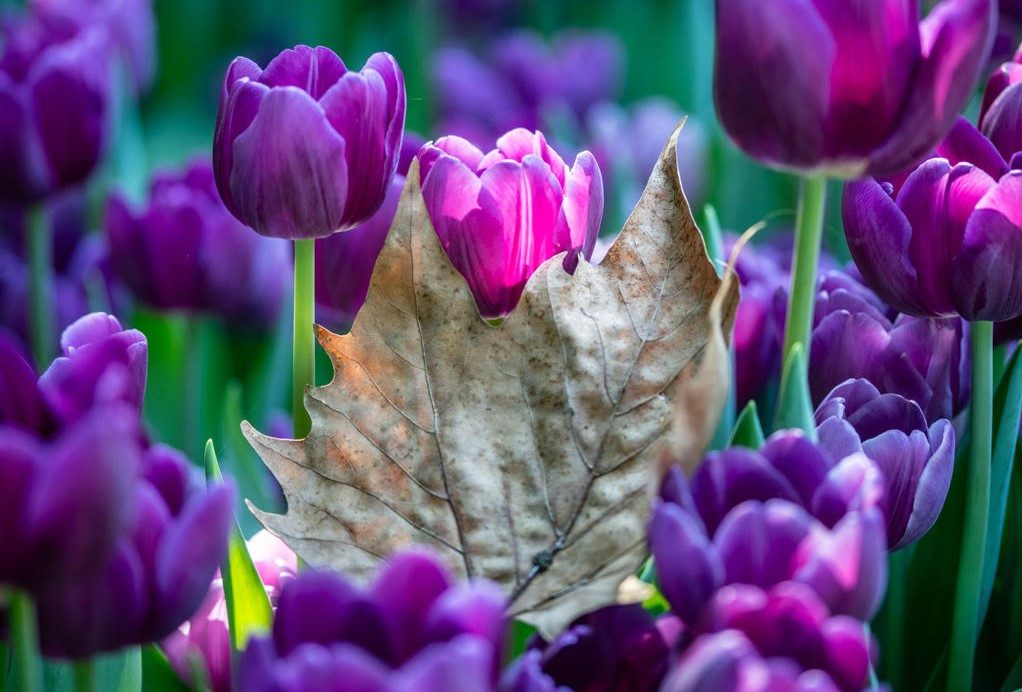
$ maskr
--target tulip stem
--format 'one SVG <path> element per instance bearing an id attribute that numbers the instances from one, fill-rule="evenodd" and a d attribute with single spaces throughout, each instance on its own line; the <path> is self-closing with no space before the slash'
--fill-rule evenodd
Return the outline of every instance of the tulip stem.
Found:
<path id="1" fill-rule="evenodd" d="M 979 603 L 981 591 L 990 497 L 992 442 L 993 376 L 993 326 L 991 322 L 980 321 L 971 323 L 972 373 L 972 388 L 969 418 L 969 431 L 971 443 L 966 480 L 967 502 L 962 544 L 958 564 L 958 577 L 954 606 L 948 680 L 948 691 L 953 692 L 972 689 L 972 684 L 975 649 L 980 623 Z"/>
<path id="2" fill-rule="evenodd" d="M 95 692 L 96 688 L 96 679 L 95 670 L 92 659 L 84 659 L 73 662 L 73 675 L 75 692 Z"/>
<path id="3" fill-rule="evenodd" d="M 30 274 L 29 289 L 30 340 L 37 370 L 42 371 L 48 366 L 53 357 L 54 335 L 54 317 L 55 305 L 52 294 L 53 286 L 52 235 L 47 214 L 44 206 L 40 204 L 32 208 L 27 214 L 25 246 L 28 254 Z"/>
<path id="4" fill-rule="evenodd" d="M 811 330 L 816 289 L 817 272 L 822 240 L 822 232 L 826 193 L 826 178 L 822 176 L 806 177 L 802 181 L 796 218 L 795 241 L 784 344 L 784 361 L 785 363 L 796 343 L 802 343 L 808 365 Z"/>
<path id="5" fill-rule="evenodd" d="M 12 589 L 8 594 L 7 604 L 9 633 L 12 657 L 12 664 L 10 672 L 10 689 L 22 692 L 41 692 L 43 688 L 42 682 L 43 678 L 39 648 L 35 605 L 29 593 Z"/>
<path id="6" fill-rule="evenodd" d="M 295 239 L 294 244 L 294 285 L 292 398 L 293 432 L 296 438 L 306 437 L 311 428 L 311 420 L 304 404 L 304 394 L 306 387 L 315 384 L 314 310 L 315 306 L 315 239 Z"/>

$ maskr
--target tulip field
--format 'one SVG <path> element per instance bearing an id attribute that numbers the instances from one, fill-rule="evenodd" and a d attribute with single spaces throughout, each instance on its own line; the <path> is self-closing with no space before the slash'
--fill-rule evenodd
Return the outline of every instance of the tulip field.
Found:
<path id="1" fill-rule="evenodd" d="M 1016 692 L 1022 689 L 1022 6 L 1018 0 L 301 0 L 12 0 L 0 3 L 0 692 Z"/>

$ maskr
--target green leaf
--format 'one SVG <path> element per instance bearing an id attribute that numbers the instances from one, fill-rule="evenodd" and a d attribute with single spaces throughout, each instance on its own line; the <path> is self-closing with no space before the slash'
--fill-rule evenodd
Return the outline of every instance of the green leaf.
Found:
<path id="1" fill-rule="evenodd" d="M 241 497 L 249 500 L 262 510 L 278 511 L 280 502 L 269 492 L 270 478 L 258 456 L 247 443 L 240 429 L 241 423 L 245 418 L 242 409 L 242 385 L 236 381 L 232 381 L 228 384 L 223 404 L 222 436 L 223 468 L 237 483 Z M 244 536 L 250 536 L 261 527 L 244 505 L 240 505 L 237 509 L 239 522 Z"/>
<path id="2" fill-rule="evenodd" d="M 732 430 L 730 439 L 729 446 L 742 446 L 752 449 L 757 449 L 762 446 L 765 440 L 755 401 L 749 401 L 739 416 Z"/>
<path id="3" fill-rule="evenodd" d="M 811 398 L 808 386 L 805 352 L 801 343 L 796 343 L 791 349 L 783 368 L 774 429 L 794 428 L 803 430 L 811 440 L 816 441 L 816 429 Z"/>
<path id="4" fill-rule="evenodd" d="M 91 659 L 94 689 L 104 692 L 140 692 L 144 689 L 148 691 L 149 687 L 143 688 L 142 665 L 140 650 L 136 647 L 114 653 L 97 656 Z M 74 662 L 47 660 L 44 664 L 44 680 L 46 692 L 75 692 Z"/>
<path id="5" fill-rule="evenodd" d="M 506 662 L 512 661 L 519 657 L 526 649 L 530 640 L 537 631 L 535 627 L 519 619 L 516 619 L 511 622 L 509 635 L 507 641 Z"/>
<path id="6" fill-rule="evenodd" d="M 193 689 L 181 680 L 158 645 L 153 644 L 141 648 L 140 652 L 142 676 L 145 692 L 189 692 Z"/>
<path id="7" fill-rule="evenodd" d="M 718 276 L 722 276 L 727 260 L 725 252 L 722 230 L 716 210 L 712 205 L 707 205 L 703 210 L 704 220 L 702 228 L 702 233 L 707 252 L 717 271 Z"/>
<path id="8" fill-rule="evenodd" d="M 249 553 L 239 527 L 236 522 L 229 540 L 228 554 L 221 566 L 232 648 L 237 652 L 243 650 L 249 637 L 268 631 L 272 621 L 272 609 L 264 587 Z M 205 449 L 205 463 L 207 479 L 210 483 L 220 482 L 222 476 L 212 440 L 208 440 Z"/>
<path id="9" fill-rule="evenodd" d="M 1019 432 L 1019 423 L 1022 412 L 1022 349 L 1016 349 L 1006 366 L 994 396 L 994 419 L 991 476 L 991 493 L 982 587 L 979 613 L 981 623 L 989 603 L 1000 554 L 1009 489 Z"/>

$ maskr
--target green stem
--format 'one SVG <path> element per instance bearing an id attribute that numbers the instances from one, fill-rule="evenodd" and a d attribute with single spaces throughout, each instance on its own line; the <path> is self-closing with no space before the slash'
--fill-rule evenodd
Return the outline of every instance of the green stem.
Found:
<path id="1" fill-rule="evenodd" d="M 314 311 L 315 307 L 315 239 L 295 239 L 294 244 L 295 256 L 294 263 L 294 306 L 292 367 L 292 405 L 294 434 L 296 438 L 306 437 L 311 428 L 311 420 L 304 404 L 304 394 L 306 387 L 314 384 L 315 378 Z"/>
<path id="2" fill-rule="evenodd" d="M 816 290 L 817 271 L 822 239 L 822 232 L 826 193 L 826 177 L 804 177 L 801 187 L 796 219 L 795 242 L 784 344 L 784 363 L 796 343 L 803 344 L 807 364 L 809 356 L 809 346 Z"/>
<path id="3" fill-rule="evenodd" d="M 898 550 L 889 554 L 889 578 L 888 582 L 885 633 L 882 643 L 886 665 L 887 678 L 892 690 L 904 690 L 904 657 L 907 653 L 904 648 L 905 626 L 907 618 L 906 605 L 908 567 L 911 547 Z"/>
<path id="4" fill-rule="evenodd" d="M 26 245 L 28 253 L 30 273 L 29 292 L 30 332 L 32 351 L 37 367 L 40 371 L 48 366 L 54 355 L 55 333 L 54 317 L 55 303 L 53 296 L 52 234 L 48 216 L 43 205 L 37 205 L 28 212 L 26 227 Z"/>
<path id="5" fill-rule="evenodd" d="M 73 675 L 75 692 L 95 692 L 96 688 L 96 681 L 95 668 L 92 659 L 86 659 L 73 662 Z"/>
<path id="6" fill-rule="evenodd" d="M 962 545 L 958 565 L 958 578 L 954 606 L 948 681 L 948 692 L 961 692 L 972 688 L 974 657 L 979 628 L 979 607 L 990 498 L 992 442 L 993 374 L 993 323 L 980 321 L 971 323 L 972 371 L 972 388 L 969 421 L 971 444 L 966 481 L 967 503 Z"/>
<path id="7" fill-rule="evenodd" d="M 10 590 L 8 600 L 8 613 L 9 635 L 12 652 L 12 665 L 10 673 L 10 689 L 22 692 L 41 692 L 43 688 L 41 660 L 38 648 L 38 635 L 36 621 L 35 605 L 30 595 L 19 590 Z"/>

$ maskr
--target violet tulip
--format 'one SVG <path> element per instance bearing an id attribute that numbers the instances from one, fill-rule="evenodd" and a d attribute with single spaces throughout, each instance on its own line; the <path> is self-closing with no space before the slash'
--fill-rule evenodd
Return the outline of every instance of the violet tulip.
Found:
<path id="1" fill-rule="evenodd" d="M 1013 60 L 1002 64 L 989 79 L 985 89 L 979 121 L 981 130 L 990 140 L 1005 159 L 1009 162 L 1014 154 L 1022 151 L 1022 130 L 1019 126 L 1019 120 L 1022 115 L 1022 48 L 1015 55 Z"/>
<path id="2" fill-rule="evenodd" d="M 278 55 L 263 69 L 247 58 L 239 57 L 229 67 L 223 85 L 214 140 L 213 157 L 217 186 L 226 205 L 239 220 L 266 236 L 294 239 L 325 237 L 339 230 L 349 230 L 370 217 L 381 205 L 398 162 L 405 116 L 405 91 L 402 73 L 393 57 L 383 52 L 372 55 L 360 72 L 350 71 L 336 54 L 324 47 L 297 46 Z"/>
<path id="3" fill-rule="evenodd" d="M 597 163 L 588 151 L 578 154 L 571 169 L 548 144 L 542 133 L 516 129 L 497 140 L 497 148 L 486 154 L 459 137 L 445 137 L 423 146 L 420 157 L 425 204 L 441 244 L 455 268 L 465 277 L 483 319 L 499 319 L 513 311 L 530 276 L 543 262 L 561 252 L 567 253 L 561 264 L 567 272 L 574 272 L 580 256 L 588 260 L 592 255 L 603 212 L 603 180 Z M 520 213 L 527 203 L 528 215 Z"/>
<path id="4" fill-rule="evenodd" d="M 286 241 L 260 237 L 243 225 L 224 207 L 216 190 L 212 168 L 208 163 L 197 161 L 180 171 L 160 173 L 153 179 L 147 204 L 136 211 L 122 196 L 115 194 L 108 201 L 106 221 L 110 261 L 117 275 L 141 301 L 157 309 L 212 313 L 237 324 L 267 326 L 274 324 L 290 284 L 291 274 L 291 249 Z"/>
<path id="5" fill-rule="evenodd" d="M 37 602 L 41 649 L 47 656 L 78 659 L 132 645 L 152 643 L 166 637 L 199 608 L 227 548 L 227 536 L 232 523 L 233 487 L 224 484 L 207 490 L 190 482 L 191 465 L 179 454 L 170 448 L 151 447 L 142 459 L 142 478 L 133 486 L 133 521 L 100 572 L 89 580 L 38 593 Z"/>
<path id="6" fill-rule="evenodd" d="M 1004 321 L 1022 315 L 1022 276 L 1013 268 L 1022 265 L 1022 221 L 1019 211 L 1022 200 L 1022 172 L 1009 169 L 995 148 L 963 120 L 958 120 L 950 137 L 936 151 L 945 158 L 930 158 L 917 167 L 897 186 L 868 178 L 847 184 L 843 202 L 844 227 L 850 250 L 867 284 L 896 310 L 915 315 L 935 317 L 960 316 L 970 321 Z"/>
<path id="7" fill-rule="evenodd" d="M 917 2 L 869 0 L 850 8 L 844 0 L 784 0 L 778 4 L 754 0 L 716 0 L 717 24 L 715 98 L 722 125 L 734 141 L 749 155 L 768 164 L 803 172 L 848 178 L 902 170 L 930 150 L 944 136 L 969 97 L 988 57 L 996 23 L 995 0 L 944 0 L 920 23 Z"/>
<path id="8" fill-rule="evenodd" d="M 50 27 L 31 15 L 5 20 L 0 27 L 0 160 L 5 161 L 0 171 L 0 200 L 24 206 L 33 204 L 56 191 L 81 183 L 92 174 L 101 157 L 107 136 L 109 94 L 108 51 L 105 30 L 90 27 L 74 34 Z"/>
<path id="9" fill-rule="evenodd" d="M 369 589 L 361 591 L 342 576 L 324 572 L 307 572 L 283 585 L 271 636 L 252 639 L 241 660 L 237 681 L 240 689 L 255 692 L 289 692 L 307 689 L 313 680 L 333 679 L 364 689 L 413 690 L 423 689 L 490 690 L 494 686 L 503 644 L 505 598 L 497 585 L 483 581 L 454 585 L 449 574 L 430 553 L 410 550 L 392 557 Z"/>
<path id="10" fill-rule="evenodd" d="M 816 411 L 820 446 L 836 457 L 862 452 L 876 465 L 883 475 L 886 489 L 882 503 L 887 522 L 888 543 L 892 551 L 918 540 L 933 526 L 942 508 L 950 486 L 954 462 L 955 444 L 954 429 L 947 419 L 928 425 L 921 409 L 916 403 L 895 394 L 883 394 L 870 382 L 861 379 L 847 381 L 834 389 Z"/>

